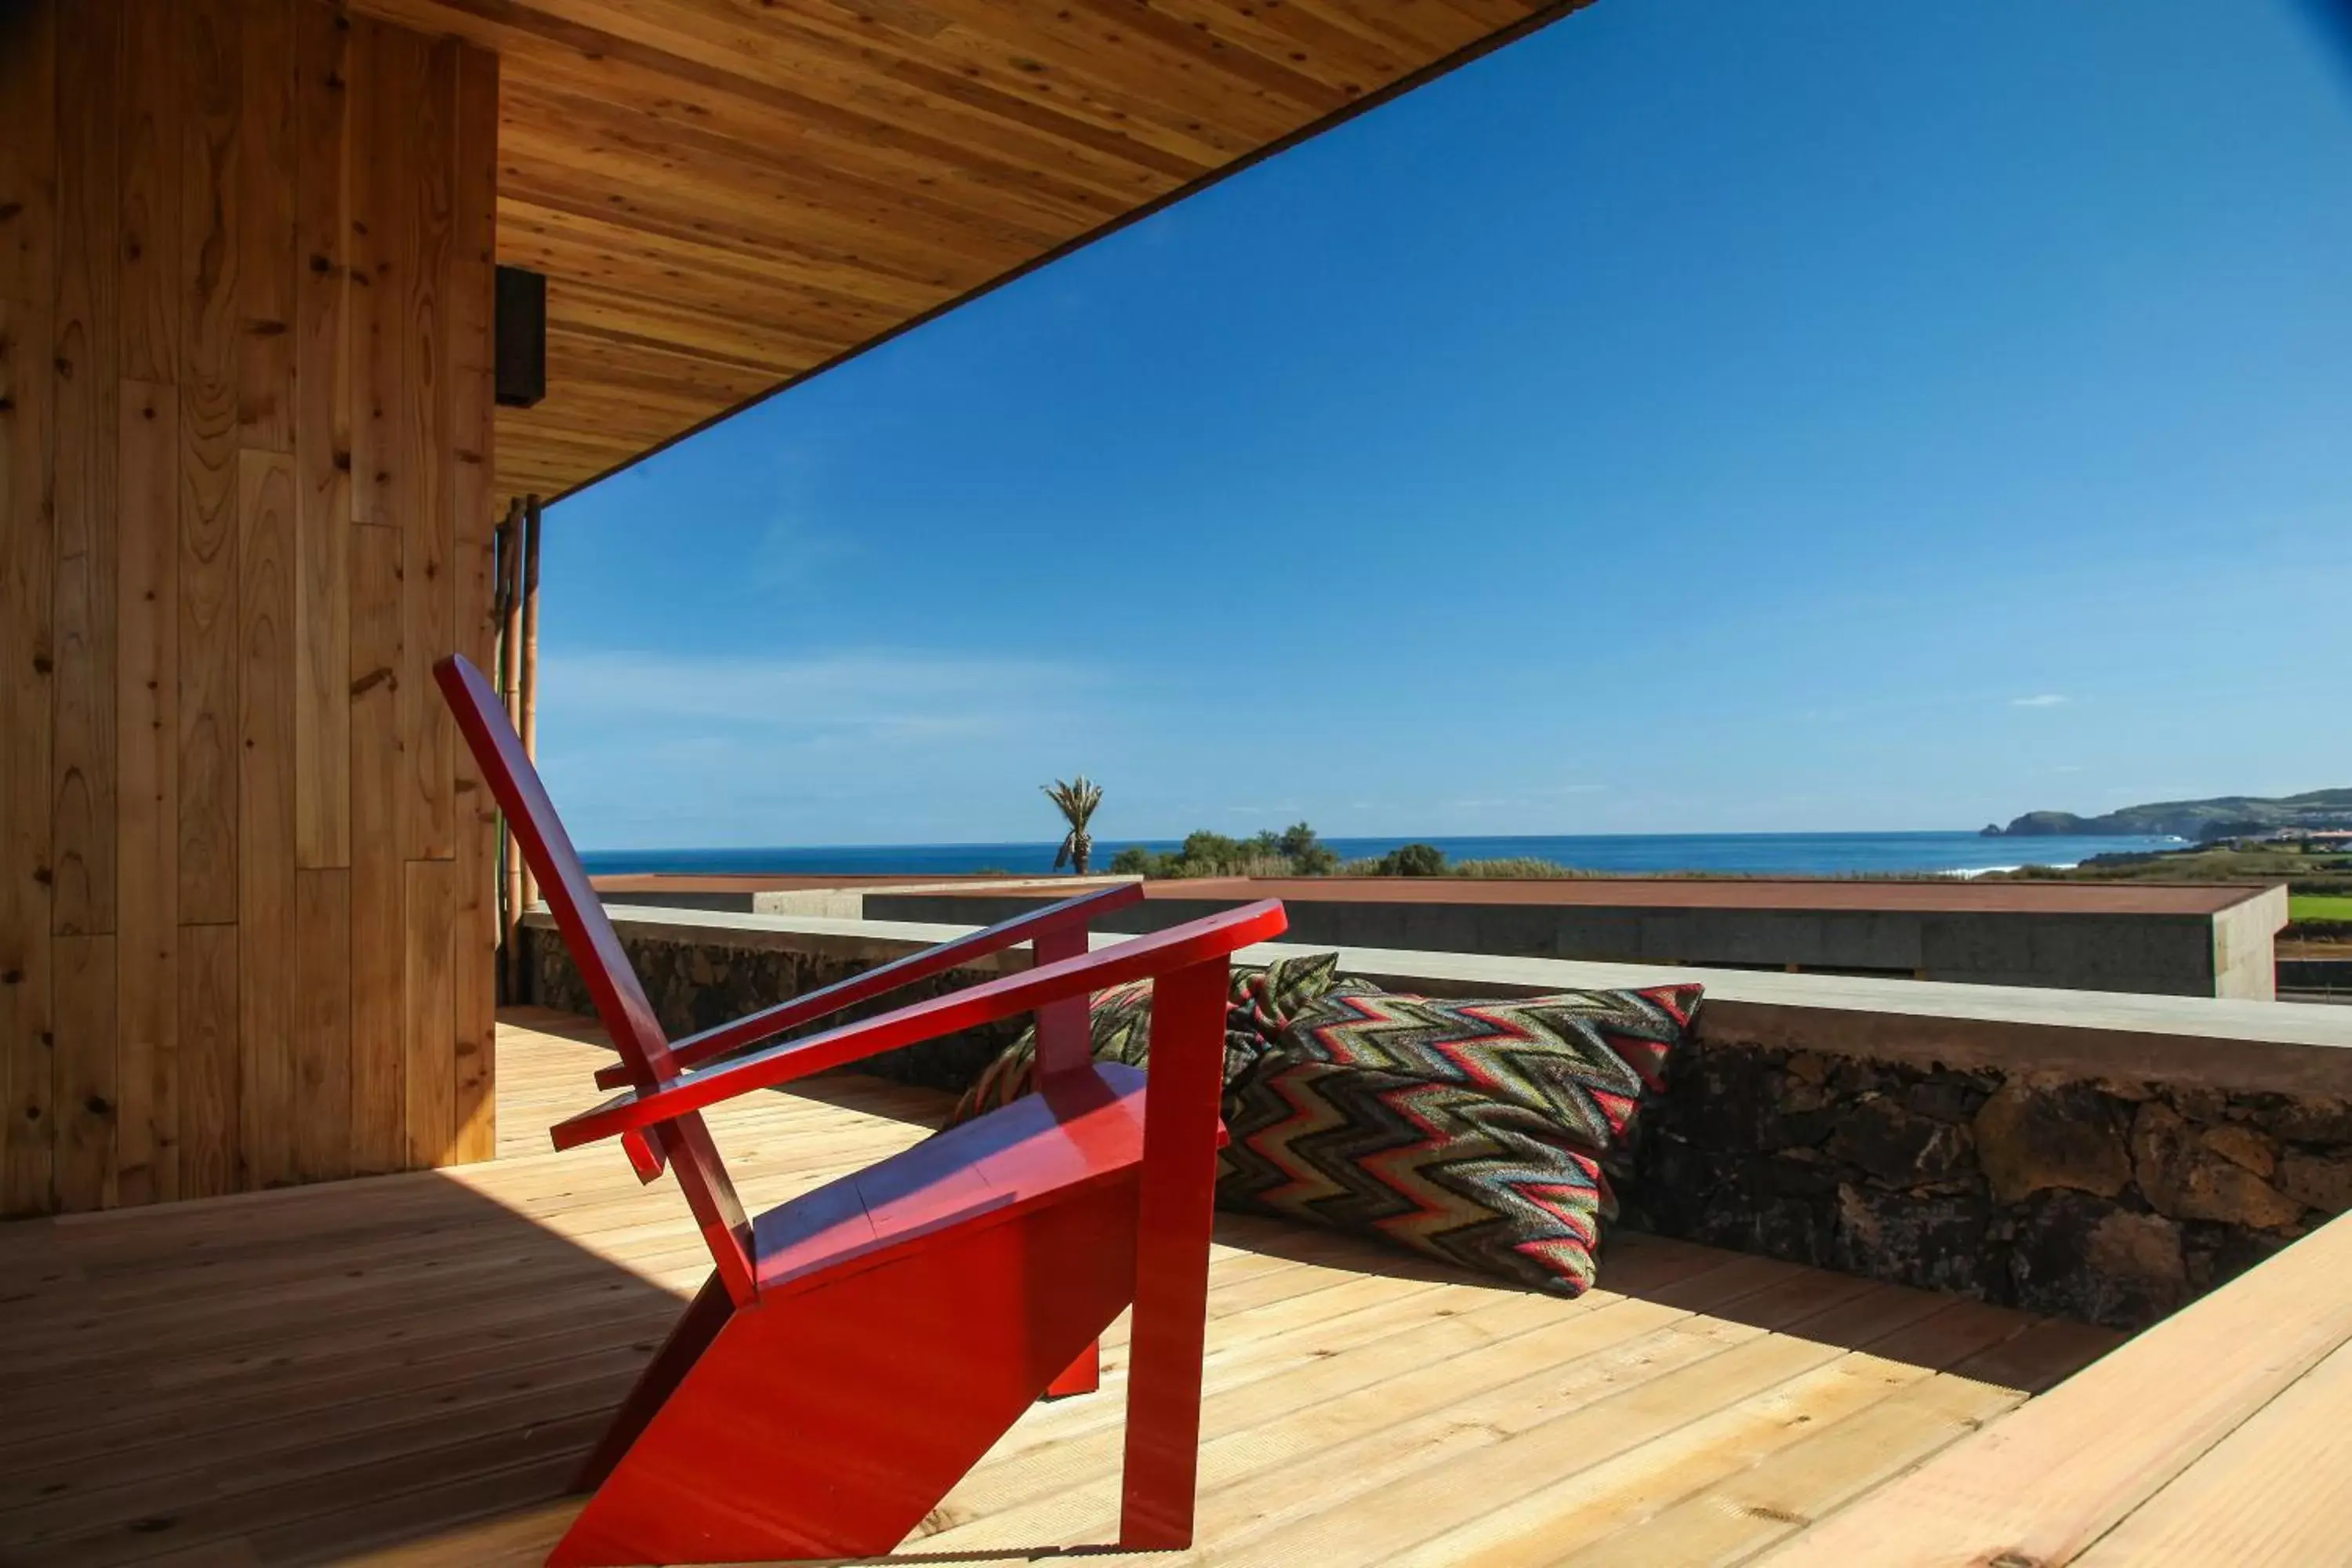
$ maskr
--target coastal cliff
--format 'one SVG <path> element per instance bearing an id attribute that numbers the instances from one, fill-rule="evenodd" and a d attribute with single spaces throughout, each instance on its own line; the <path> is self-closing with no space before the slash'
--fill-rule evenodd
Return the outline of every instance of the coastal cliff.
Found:
<path id="1" fill-rule="evenodd" d="M 2284 828 L 2352 829 L 2352 788 L 2318 790 L 2284 797 L 2226 797 L 2134 805 L 2094 817 L 2051 810 L 2028 811 L 2003 827 L 1990 824 L 1981 831 L 1984 837 L 2112 836 L 2173 836 L 2194 840 L 2263 833 Z"/>

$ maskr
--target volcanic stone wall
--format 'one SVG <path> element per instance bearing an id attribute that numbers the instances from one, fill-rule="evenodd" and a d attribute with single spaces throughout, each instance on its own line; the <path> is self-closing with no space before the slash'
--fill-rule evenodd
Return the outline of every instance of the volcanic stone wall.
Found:
<path id="1" fill-rule="evenodd" d="M 2125 1328 L 2142 1326 L 2230 1279 L 2352 1205 L 2352 1107 L 2340 1100 L 2164 1084 L 1919 1067 L 1705 1038 L 1677 1063 L 1667 1093 L 1646 1113 L 1623 1223 L 1689 1239 Z"/>

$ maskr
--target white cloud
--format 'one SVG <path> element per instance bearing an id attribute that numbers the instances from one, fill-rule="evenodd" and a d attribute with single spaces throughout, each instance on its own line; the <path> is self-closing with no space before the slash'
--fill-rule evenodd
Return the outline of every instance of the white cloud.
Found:
<path id="1" fill-rule="evenodd" d="M 987 732 L 1019 719 L 1043 717 L 1098 687 L 1101 678 L 1090 669 L 1040 661 L 875 650 L 795 657 L 686 656 L 627 650 L 551 657 L 544 664 L 541 686 L 550 705 L 570 721 L 621 725 L 667 725 L 706 731 L 715 724 L 732 733 L 787 729 L 808 740 L 827 734 L 907 738 Z"/>
<path id="2" fill-rule="evenodd" d="M 2065 704 L 2070 700 L 2063 695 L 2052 693 L 2041 694 L 2012 699 L 2011 706 L 2024 708 L 2051 708 Z"/>

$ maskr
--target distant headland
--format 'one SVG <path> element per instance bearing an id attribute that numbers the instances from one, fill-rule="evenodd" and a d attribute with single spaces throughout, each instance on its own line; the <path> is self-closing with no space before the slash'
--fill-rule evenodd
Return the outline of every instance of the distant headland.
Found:
<path id="1" fill-rule="evenodd" d="M 2171 836 L 2199 841 L 2266 834 L 2284 829 L 2314 830 L 2352 829 L 2352 788 L 2337 788 L 2273 798 L 2237 796 L 2135 805 L 2092 817 L 2051 809 L 2029 812 L 2013 819 L 2006 827 L 1990 824 L 1981 830 L 1982 837 L 2041 837 Z"/>

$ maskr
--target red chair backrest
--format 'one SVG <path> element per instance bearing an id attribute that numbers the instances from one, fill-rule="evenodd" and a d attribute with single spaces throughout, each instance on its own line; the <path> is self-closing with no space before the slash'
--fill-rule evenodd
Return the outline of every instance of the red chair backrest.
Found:
<path id="1" fill-rule="evenodd" d="M 451 655 L 436 663 L 435 676 L 459 729 L 513 828 L 601 1020 L 638 1089 L 650 1090 L 679 1076 L 666 1036 L 534 767 L 508 720 L 505 709 L 484 675 L 462 656 Z M 674 1165 L 723 1279 L 738 1301 L 752 1300 L 749 1227 L 732 1184 L 699 1115 L 689 1115 L 651 1130 Z"/>

